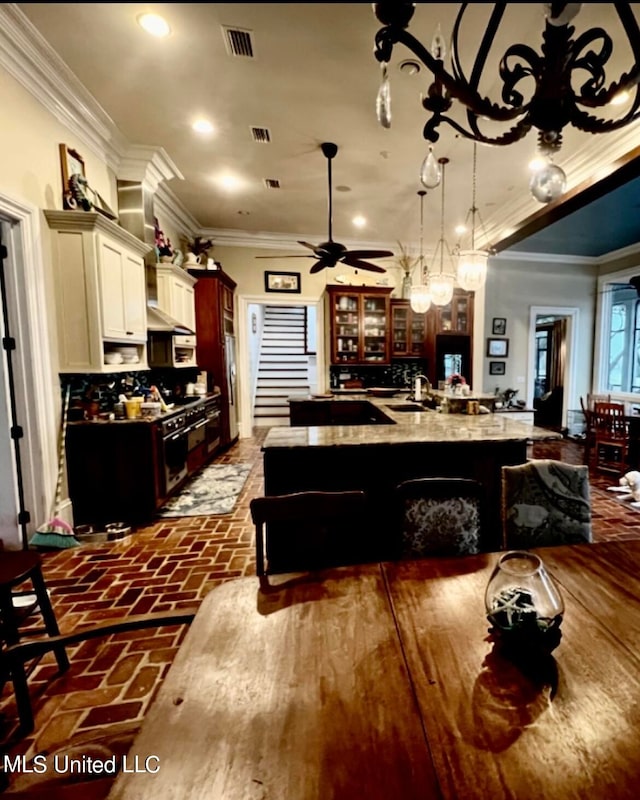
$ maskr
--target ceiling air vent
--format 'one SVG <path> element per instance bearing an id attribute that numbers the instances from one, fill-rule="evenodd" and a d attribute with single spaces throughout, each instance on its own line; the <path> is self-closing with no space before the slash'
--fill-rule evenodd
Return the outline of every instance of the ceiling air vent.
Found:
<path id="1" fill-rule="evenodd" d="M 271 142 L 271 139 L 269 130 L 265 128 L 252 126 L 251 129 L 252 137 L 255 142 L 263 143 L 267 143 Z"/>
<path id="2" fill-rule="evenodd" d="M 250 30 L 229 27 L 223 26 L 223 34 L 227 49 L 230 55 L 254 58 L 254 50 Z"/>
<path id="3" fill-rule="evenodd" d="M 267 178 L 264 182 L 265 182 L 265 186 L 270 189 L 277 189 L 281 188 L 280 183 L 278 179 L 271 179 Z"/>

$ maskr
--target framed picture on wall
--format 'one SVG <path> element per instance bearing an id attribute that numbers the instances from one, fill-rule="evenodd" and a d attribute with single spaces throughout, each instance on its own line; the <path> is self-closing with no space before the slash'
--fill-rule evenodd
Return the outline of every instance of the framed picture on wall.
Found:
<path id="1" fill-rule="evenodd" d="M 504 336 L 506 333 L 506 318 L 493 318 L 492 325 L 492 334 L 496 336 Z"/>
<path id="2" fill-rule="evenodd" d="M 489 364 L 489 375 L 505 375 L 506 371 L 506 366 L 505 362 L 497 361 L 490 361 Z"/>
<path id="3" fill-rule="evenodd" d="M 280 292 L 301 293 L 301 274 L 289 272 L 273 272 L 265 271 L 265 292 Z"/>
<path id="4" fill-rule="evenodd" d="M 63 187 L 64 192 L 68 191 L 69 187 L 69 179 L 74 174 L 78 174 L 86 177 L 85 170 L 85 162 L 81 155 L 75 150 L 70 148 L 65 144 L 59 144 L 59 148 L 61 163 L 61 167 Z"/>
<path id="5" fill-rule="evenodd" d="M 488 357 L 499 358 L 506 358 L 508 354 L 509 339 L 487 338 L 487 350 L 486 354 Z"/>

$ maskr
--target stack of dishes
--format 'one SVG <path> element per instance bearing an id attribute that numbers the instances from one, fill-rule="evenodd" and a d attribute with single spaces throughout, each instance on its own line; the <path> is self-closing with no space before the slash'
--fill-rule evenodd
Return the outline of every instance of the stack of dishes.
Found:
<path id="1" fill-rule="evenodd" d="M 137 364 L 140 360 L 138 352 L 138 348 L 135 346 L 123 346 L 116 349 L 121 354 L 122 358 L 122 363 L 127 364 Z"/>
<path id="2" fill-rule="evenodd" d="M 123 363 L 123 354 L 117 351 L 113 351 L 111 352 L 106 352 L 104 355 L 104 363 L 107 365 L 118 365 Z"/>

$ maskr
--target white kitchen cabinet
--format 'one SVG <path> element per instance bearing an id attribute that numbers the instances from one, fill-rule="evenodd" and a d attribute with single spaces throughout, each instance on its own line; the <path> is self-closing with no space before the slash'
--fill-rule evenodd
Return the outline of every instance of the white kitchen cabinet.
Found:
<path id="1" fill-rule="evenodd" d="M 157 286 L 157 297 L 158 307 L 189 329 L 195 332 L 195 300 L 194 285 L 198 281 L 183 269 L 172 264 L 156 264 Z M 185 337 L 181 337 L 185 345 L 187 339 L 192 339 L 195 346 L 195 337 Z"/>
<path id="2" fill-rule="evenodd" d="M 157 300 L 158 308 L 165 312 L 176 321 L 192 331 L 196 331 L 194 286 L 197 280 L 184 270 L 171 263 L 158 263 L 156 267 Z M 196 335 L 171 335 L 152 333 L 149 340 L 149 361 L 152 366 L 165 367 L 196 367 Z"/>
<path id="3" fill-rule="evenodd" d="M 52 256 L 56 302 L 59 358 L 59 371 L 65 373 L 105 373 L 147 369 L 146 280 L 143 256 L 153 248 L 97 212 L 44 210 L 52 235 Z M 119 347 L 125 347 L 130 356 L 127 364 L 105 364 L 105 354 L 117 352 Z M 138 361 L 129 360 L 133 352 Z"/>

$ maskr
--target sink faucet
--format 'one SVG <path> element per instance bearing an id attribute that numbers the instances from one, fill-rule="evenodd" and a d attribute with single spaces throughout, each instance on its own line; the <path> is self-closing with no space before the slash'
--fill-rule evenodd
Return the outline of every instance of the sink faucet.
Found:
<path id="1" fill-rule="evenodd" d="M 427 394 L 431 388 L 430 380 L 423 374 L 421 373 L 414 376 L 414 400 L 419 401 L 426 399 Z M 425 396 L 423 398 L 423 390 L 422 392 L 423 382 L 424 384 L 424 392 Z"/>

